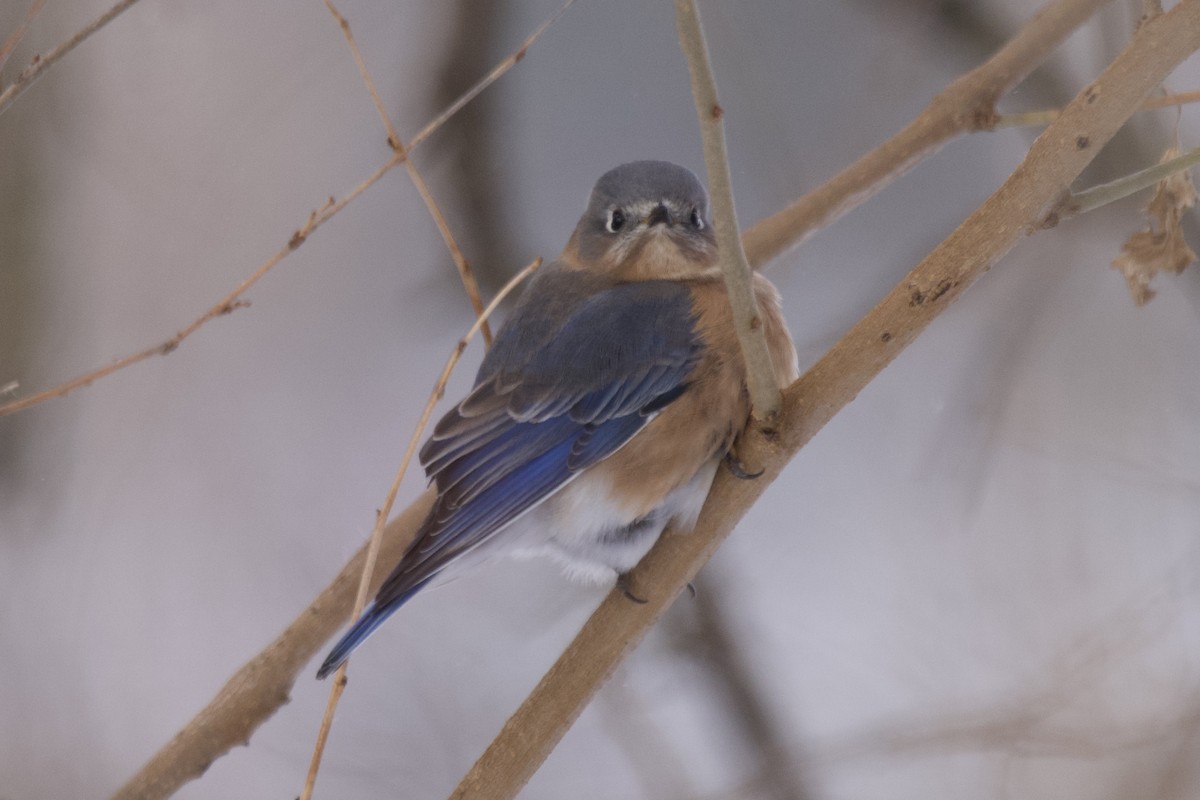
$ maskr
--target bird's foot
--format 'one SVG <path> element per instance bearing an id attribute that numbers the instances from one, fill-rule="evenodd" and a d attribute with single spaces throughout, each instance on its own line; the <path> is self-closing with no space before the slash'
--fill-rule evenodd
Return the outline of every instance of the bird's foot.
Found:
<path id="1" fill-rule="evenodd" d="M 632 587 L 632 580 L 630 571 L 617 574 L 616 586 L 624 595 L 628 599 L 638 604 L 646 604 L 648 600 L 635 594 Z"/>
<path id="2" fill-rule="evenodd" d="M 732 474 L 737 478 L 743 480 L 750 480 L 757 479 L 765 472 L 765 468 L 754 472 L 749 471 L 749 470 L 730 449 L 726 454 L 724 458 L 726 464 Z"/>

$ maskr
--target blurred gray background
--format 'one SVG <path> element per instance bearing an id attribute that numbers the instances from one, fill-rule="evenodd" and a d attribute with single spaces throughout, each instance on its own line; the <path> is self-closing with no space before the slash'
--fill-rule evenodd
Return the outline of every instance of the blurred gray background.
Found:
<path id="1" fill-rule="evenodd" d="M 1175 798 L 1200 791 L 1200 271 L 1157 280 L 1158 298 L 1139 310 L 1109 263 L 1140 219 L 1144 195 L 1028 239 L 942 317 L 803 450 L 664 620 L 605 688 L 522 794 L 523 798 Z M 0 795 L 9 800 L 106 796 L 124 781 L 308 603 L 366 537 L 438 368 L 473 318 L 447 253 L 403 170 L 394 170 L 249 292 L 253 306 L 208 324 L 176 351 L 0 422 Z M 32 392 L 171 336 L 254 270 L 329 196 L 345 193 L 389 157 L 384 133 L 337 26 L 321 3 L 143 0 L 62 62 L 0 117 L 0 380 Z M 670 2 L 579 0 L 518 67 L 415 154 L 489 295 L 525 262 L 560 250 L 597 176 L 620 161 L 661 157 L 704 170 Z M 1029 0 L 708 3 L 701 3 L 726 116 L 740 218 L 748 225 L 818 184 L 908 122 L 946 82 L 985 59 L 1037 6 Z M 318 798 L 444 797 L 574 634 L 605 590 L 572 585 L 547 561 L 499 563 L 417 598 L 356 656 L 319 781 Z M 810 364 L 1010 172 L 1037 131 L 1012 130 L 963 138 L 771 267 L 804 365 Z M 555 0 L 340 2 L 403 138 L 409 136 L 556 10 Z M 300 791 L 328 686 L 304 675 L 287 706 L 180 798 L 292 798 Z M 1142 4 L 1118 1 L 1082 30 L 1001 109 L 1060 106 L 1125 43 Z M 1086 184 L 1153 163 L 1174 138 L 1175 111 L 1141 115 L 1084 176 Z M 109 5 L 93 0 L 47 6 L 4 72 L 9 77 Z M 467 388 L 482 350 L 475 344 L 450 385 L 451 399 Z M 1200 88 L 1200 71 L 1190 62 L 1170 80 L 1174 90 Z M 27 3 L 9 0 L 0 11 L 0 36 L 15 26 Z M 1183 111 L 1182 145 L 1196 146 L 1196 111 Z M 404 503 L 423 485 L 414 471 L 401 494 Z"/>

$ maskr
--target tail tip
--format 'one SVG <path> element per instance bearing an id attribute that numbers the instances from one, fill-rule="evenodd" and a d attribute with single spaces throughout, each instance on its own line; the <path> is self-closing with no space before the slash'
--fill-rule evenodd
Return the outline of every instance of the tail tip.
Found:
<path id="1" fill-rule="evenodd" d="M 316 674 L 317 680 L 323 680 L 336 670 L 345 660 L 344 658 L 338 659 L 330 656 L 321 665 Z"/>

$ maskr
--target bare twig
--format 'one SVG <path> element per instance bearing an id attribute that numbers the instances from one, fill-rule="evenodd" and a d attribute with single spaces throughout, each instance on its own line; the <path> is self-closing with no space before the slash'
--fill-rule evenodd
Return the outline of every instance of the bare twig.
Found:
<path id="1" fill-rule="evenodd" d="M 325 0 L 325 5 L 338 23 L 350 48 L 357 67 L 388 134 L 388 141 L 393 150 L 401 155 L 410 178 L 434 220 L 455 264 L 477 319 L 482 316 L 484 308 L 480 296 L 478 285 L 470 266 L 451 231 L 444 215 L 396 132 L 394 125 L 375 86 L 347 19 L 341 14 L 330 0 Z M 491 329 L 485 320 L 482 331 L 486 345 L 490 347 L 492 339 Z"/>
<path id="2" fill-rule="evenodd" d="M 921 114 L 884 144 L 866 154 L 833 178 L 784 209 L 754 225 L 744 236 L 745 250 L 751 264 L 759 268 L 869 198 L 960 133 L 991 129 L 995 118 L 995 101 L 1005 92 L 1028 76 L 1064 38 L 1110 0 L 1057 0 L 1046 5 L 1020 32 L 984 64 L 954 81 L 928 104 Z"/>
<path id="3" fill-rule="evenodd" d="M 378 114 L 387 131 L 389 144 L 394 150 L 399 148 L 401 141 L 394 127 L 393 123 L 379 94 L 349 25 L 349 21 L 341 14 L 331 0 L 324 0 L 325 5 L 341 29 L 361 77 L 366 87 Z"/>
<path id="4" fill-rule="evenodd" d="M 454 236 L 443 213 L 433 197 L 423 177 L 417 170 L 411 159 L 406 157 L 404 162 L 409 176 L 429 211 L 458 270 L 460 277 L 476 315 L 482 312 L 479 288 L 472 269 Z M 482 329 L 485 345 L 490 347 L 493 337 L 490 327 L 485 323 Z M 398 144 L 398 151 L 404 154 L 403 144 Z"/>
<path id="5" fill-rule="evenodd" d="M 998 115 L 992 129 L 1014 127 L 1044 125 L 1054 121 L 1061 113 L 1061 108 L 1047 109 Z M 1141 112 L 1200 102 L 1200 91 L 1178 93 L 1162 95 L 1148 99 L 1137 110 Z"/>
<path id="6" fill-rule="evenodd" d="M 350 619 L 357 619 L 365 608 L 383 539 L 386 521 L 389 517 L 404 476 L 431 417 L 436 404 L 444 394 L 448 380 L 471 339 L 486 325 L 486 321 L 508 294 L 541 265 L 540 257 L 516 274 L 497 294 L 452 351 L 429 397 L 409 442 L 382 508 L 377 513 L 376 524 L 368 543 L 357 593 Z M 347 658 L 337 670 L 320 727 L 300 800 L 310 800 L 336 707 L 346 684 Z"/>
<path id="7" fill-rule="evenodd" d="M 740 481 L 720 471 L 694 531 L 686 536 L 664 535 L 636 569 L 636 585 L 647 588 L 645 604 L 630 604 L 619 591 L 612 591 L 451 795 L 455 798 L 513 798 L 578 716 L 596 690 L 712 554 L 722 540 L 796 452 L 971 284 L 1010 250 L 1024 233 L 1035 228 L 1043 213 L 1178 63 L 1200 47 L 1200 0 L 1184 0 L 1167 13 L 1146 23 L 1105 71 L 1064 109 L 1063 115 L 1034 142 L 1025 159 L 997 191 L 909 273 L 810 370 L 786 390 L 777 429 L 772 437 L 751 429 L 746 440 L 754 461 L 766 470 L 757 481 Z"/>
<path id="8" fill-rule="evenodd" d="M 398 163 L 398 156 L 392 159 L 339 200 L 331 198 L 319 209 L 311 213 L 307 221 L 293 233 L 288 242 L 229 293 L 188 325 L 164 342 L 118 359 L 107 365 L 89 372 L 57 386 L 0 406 L 0 416 L 16 413 L 53 397 L 61 397 L 100 378 L 156 355 L 166 355 L 176 350 L 185 339 L 210 320 L 247 306 L 249 302 L 241 299 L 242 295 L 288 255 L 306 241 L 307 237 L 378 180 Z"/>
<path id="9" fill-rule="evenodd" d="M 698 116 L 713 208 L 714 227 L 718 242 L 720 263 L 747 374 L 747 380 L 754 417 L 760 421 L 770 421 L 777 415 L 780 404 L 780 392 L 751 282 L 752 272 L 743 249 L 740 229 L 737 222 L 724 134 L 723 111 L 719 103 L 702 27 L 694 0 L 674 0 L 679 43 L 687 61 L 694 101 Z"/>
<path id="10" fill-rule="evenodd" d="M 22 20 L 0 46 L 0 70 L 3 68 L 14 49 L 24 36 L 44 5 L 45 0 L 33 0 Z"/>
<path id="11" fill-rule="evenodd" d="M 120 0 L 105 12 L 68 39 L 58 45 L 44 56 L 35 56 L 28 67 L 23 70 L 12 83 L 0 93 L 0 114 L 56 62 L 94 33 L 103 27 L 138 0 Z"/>
<path id="12" fill-rule="evenodd" d="M 1086 213 L 1155 185 L 1164 179 L 1176 173 L 1190 168 L 1200 163 L 1200 147 L 1176 157 L 1112 181 L 1070 194 L 1052 213 L 1055 222 L 1060 221 L 1067 216 Z"/>
<path id="13" fill-rule="evenodd" d="M 303 244 L 308 236 L 396 166 L 404 161 L 407 155 L 430 136 L 460 109 L 524 58 L 528 49 L 562 13 L 562 9 L 540 26 L 511 54 L 499 63 L 482 79 L 423 127 L 408 143 L 403 151 L 394 152 L 391 158 L 350 192 L 339 200 L 330 199 L 322 208 L 311 213 L 306 223 L 293 233 L 287 244 L 224 298 L 194 321 L 165 342 L 127 356 L 54 387 L 0 406 L 0 416 L 21 411 L 49 399 L 63 396 L 100 378 L 156 355 L 166 355 L 177 349 L 184 339 L 206 322 L 246 305 L 240 298 L 242 294 L 289 254 Z"/>

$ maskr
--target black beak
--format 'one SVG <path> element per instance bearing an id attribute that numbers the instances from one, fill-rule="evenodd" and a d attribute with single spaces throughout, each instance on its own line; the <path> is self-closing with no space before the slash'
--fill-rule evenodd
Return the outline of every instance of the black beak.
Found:
<path id="1" fill-rule="evenodd" d="M 656 224 L 670 224 L 670 216 L 667 207 L 663 204 L 659 202 L 651 211 L 646 221 L 648 226 L 652 226 Z"/>

